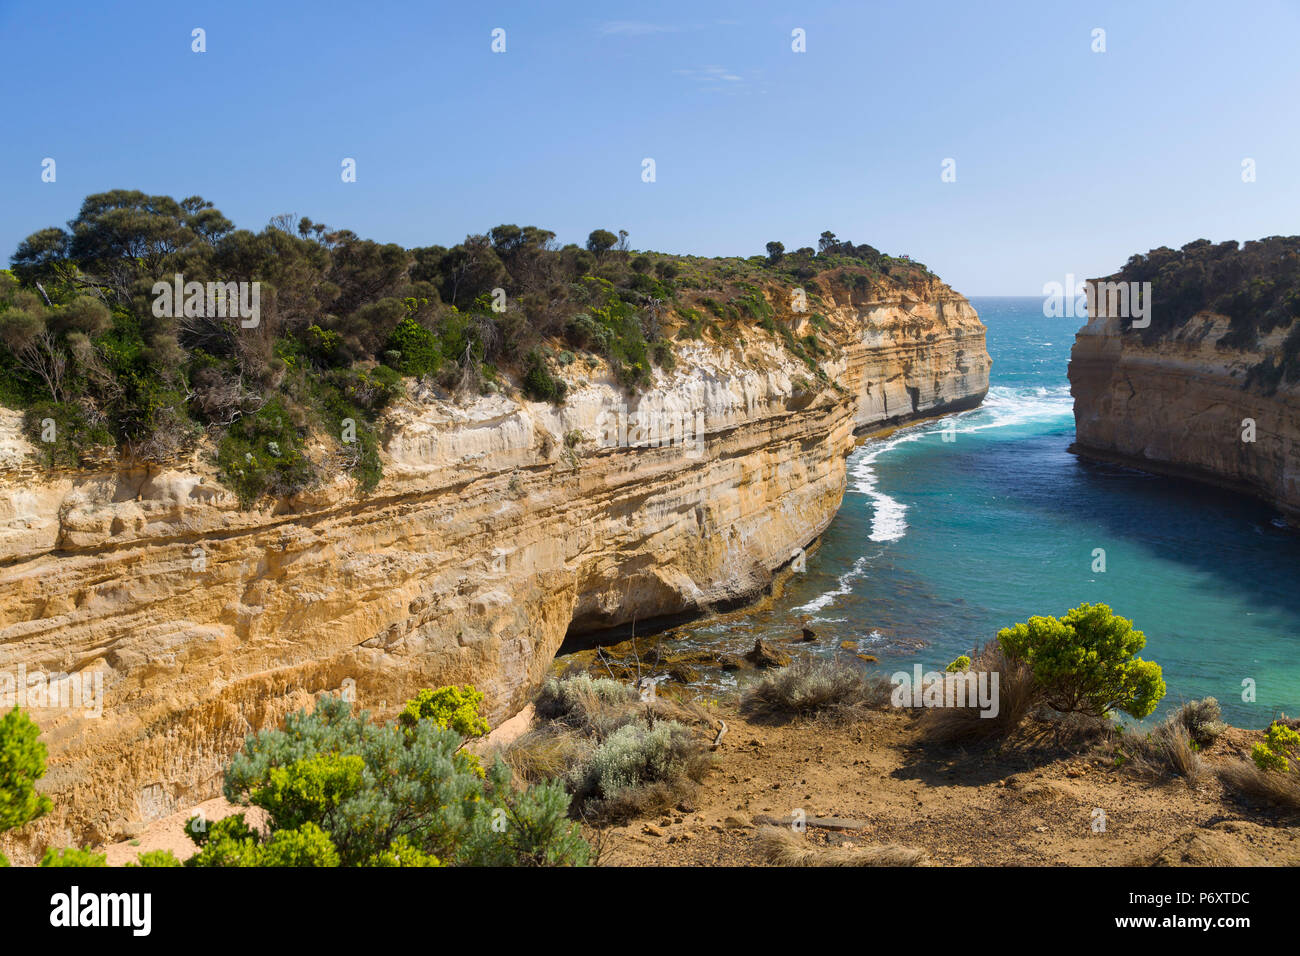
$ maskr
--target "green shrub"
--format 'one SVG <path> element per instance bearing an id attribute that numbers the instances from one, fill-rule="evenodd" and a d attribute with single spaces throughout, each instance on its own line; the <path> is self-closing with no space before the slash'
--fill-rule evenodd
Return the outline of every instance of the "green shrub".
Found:
<path id="1" fill-rule="evenodd" d="M 436 690 L 423 689 L 412 699 L 408 700 L 399 716 L 400 723 L 410 731 L 421 720 L 430 720 L 436 727 L 452 729 L 465 739 L 482 736 L 489 731 L 488 721 L 480 715 L 479 708 L 485 696 L 471 685 L 442 687 Z"/>
<path id="2" fill-rule="evenodd" d="M 1289 769 L 1291 761 L 1300 760 L 1300 733 L 1278 722 L 1274 722 L 1267 728 L 1265 741 L 1253 745 L 1251 756 L 1255 763 L 1261 770 L 1281 772 L 1285 772 Z"/>
<path id="3" fill-rule="evenodd" d="M 418 377 L 435 374 L 441 365 L 443 356 L 436 336 L 413 319 L 408 317 L 401 320 L 389 338 L 386 346 L 387 350 L 399 353 L 399 370 L 405 374 Z"/>
<path id="4" fill-rule="evenodd" d="M 326 833 L 313 823 L 308 822 L 295 829 L 277 830 L 262 847 L 257 865 L 267 867 L 336 867 L 340 865 L 340 857 Z"/>
<path id="5" fill-rule="evenodd" d="M 369 867 L 438 867 L 443 865 L 437 858 L 414 847 L 406 837 L 398 837 L 390 846 L 372 855 L 363 865 Z"/>
<path id="6" fill-rule="evenodd" d="M 315 479 L 314 465 L 306 455 L 302 439 L 284 403 L 278 398 L 273 398 L 253 415 L 243 417 L 232 425 L 219 445 L 217 459 L 223 481 L 235 491 L 244 507 L 249 507 L 265 495 L 281 497 L 298 493 L 311 485 Z"/>
<path id="7" fill-rule="evenodd" d="M 75 468 L 87 463 L 96 454 L 111 450 L 116 446 L 116 439 L 103 424 L 90 422 L 81 405 L 41 401 L 29 407 L 24 414 L 24 430 L 40 461 L 47 467 Z"/>
<path id="8" fill-rule="evenodd" d="M 266 810 L 272 830 L 289 830 L 318 821 L 329 822 L 343 800 L 356 794 L 362 789 L 365 764 L 361 757 L 355 754 L 317 753 L 283 766 L 270 767 L 264 784 L 251 792 L 251 801 Z"/>
<path id="9" fill-rule="evenodd" d="M 1104 604 L 1082 604 L 1061 618 L 1038 616 L 998 632 L 998 640 L 1009 659 L 1027 662 L 1049 706 L 1063 713 L 1079 713 L 1100 717 L 1118 709 L 1139 720 L 1152 713 L 1166 692 L 1160 666 L 1133 656 L 1145 646 L 1145 635 L 1133 629 L 1132 622 L 1116 615 Z"/>
<path id="10" fill-rule="evenodd" d="M 39 729 L 23 711 L 16 707 L 0 719 L 0 833 L 23 826 L 49 812 L 52 806 L 48 797 L 36 791 L 36 783 L 46 772 L 47 748 L 39 739 Z M 0 853 L 0 866 L 9 865 Z"/>
<path id="11" fill-rule="evenodd" d="M 347 360 L 343 348 L 343 338 L 337 331 L 322 329 L 318 324 L 310 324 L 304 333 L 303 349 L 317 364 L 330 367 L 344 364 Z"/>
<path id="12" fill-rule="evenodd" d="M 224 867 L 257 866 L 260 859 L 261 835 L 246 824 L 244 813 L 237 813 L 219 820 L 200 830 L 194 826 L 192 817 L 185 831 L 201 850 L 184 862 L 187 867 Z"/>
<path id="13" fill-rule="evenodd" d="M 154 850 L 139 853 L 136 860 L 125 864 L 128 868 L 180 867 L 184 865 L 171 850 Z"/>
<path id="14" fill-rule="evenodd" d="M 432 719 L 416 719 L 412 725 L 372 723 L 366 714 L 353 716 L 348 702 L 325 695 L 311 712 L 301 711 L 287 717 L 284 729 L 253 734 L 227 768 L 224 793 L 233 803 L 260 806 L 269 813 L 267 835 L 250 831 L 240 815 L 223 819 L 195 838 L 203 846 L 189 866 L 301 865 L 435 865 L 440 861 L 462 865 L 584 862 L 585 848 L 566 819 L 567 804 L 543 793 L 533 795 L 515 790 L 507 767 L 499 761 L 484 778 L 475 758 L 460 751 L 462 737 L 456 730 L 437 726 Z M 512 832 L 512 821 L 528 820 L 528 832 Z M 521 816 L 520 807 L 536 811 Z"/>
<path id="15" fill-rule="evenodd" d="M 578 348 L 591 350 L 602 353 L 608 350 L 612 339 L 610 331 L 601 325 L 588 313 L 581 313 L 573 316 L 566 322 L 564 332 L 566 340 Z"/>
<path id="16" fill-rule="evenodd" d="M 639 713 L 624 703 L 624 719 L 593 748 L 579 753 L 581 760 L 570 767 L 567 778 L 584 817 L 610 821 L 663 810 L 689 800 L 712 761 L 700 742 L 685 725 L 676 720 L 656 717 L 663 707 L 693 717 L 690 708 L 675 707 L 665 697 L 659 699 Z"/>
<path id="17" fill-rule="evenodd" d="M 481 818 L 473 837 L 473 857 L 477 865 L 496 866 L 541 866 L 586 865 L 591 848 L 580 836 L 577 826 L 567 820 L 571 797 L 559 781 L 541 783 L 519 791 L 510 783 L 511 772 L 504 762 L 498 762 L 493 766 L 491 786 L 499 799 L 491 813 Z"/>
<path id="18" fill-rule="evenodd" d="M 71 848 L 57 849 L 51 846 L 45 852 L 39 864 L 40 867 L 106 867 L 106 854 L 93 852 L 89 847 L 82 849 Z"/>
<path id="19" fill-rule="evenodd" d="M 532 350 L 527 357 L 522 389 L 528 397 L 536 401 L 559 403 L 563 401 L 567 391 L 567 384 L 561 379 L 552 375 L 546 365 L 545 358 L 539 350 Z"/>
<path id="20" fill-rule="evenodd" d="M 971 666 L 971 658 L 967 655 L 960 655 L 949 664 L 945 669 L 947 673 L 962 673 L 970 670 Z"/>

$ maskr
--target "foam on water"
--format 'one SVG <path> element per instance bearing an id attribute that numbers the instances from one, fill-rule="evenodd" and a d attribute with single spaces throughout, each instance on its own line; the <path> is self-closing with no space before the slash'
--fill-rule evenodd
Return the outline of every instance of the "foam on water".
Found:
<path id="1" fill-rule="evenodd" d="M 1106 603 L 1142 628 L 1148 640 L 1143 657 L 1161 664 L 1169 693 L 1149 720 L 1159 721 L 1182 700 L 1214 695 L 1230 724 L 1262 728 L 1276 711 L 1295 712 L 1300 684 L 1300 538 L 1268 507 L 1209 487 L 1081 460 L 1067 453 L 1075 432 L 1066 369 L 1078 319 L 1044 317 L 1040 300 L 1028 297 L 975 302 L 988 325 L 994 385 L 979 408 L 909 427 L 855 449 L 849 460 L 849 484 L 841 514 L 828 528 L 805 574 L 793 576 L 769 612 L 756 612 L 749 627 L 733 637 L 739 647 L 760 634 L 788 639 L 793 619 L 816 614 L 819 641 L 809 652 L 841 658 L 843 643 L 879 656 L 884 674 L 920 663 L 930 669 L 991 639 L 1001 628 L 1036 614 L 1059 614 L 1086 601 Z M 1241 678 L 1265 672 L 1256 703 L 1240 701 Z M 1093 547 L 1105 547 L 1112 574 L 1091 573 Z"/>
<path id="2" fill-rule="evenodd" d="M 864 555 L 858 558 L 850 569 L 839 577 L 836 587 L 822 594 L 805 604 L 794 609 L 796 613 L 812 614 L 825 608 L 831 604 L 839 597 L 852 593 L 852 584 L 864 574 L 871 559 L 878 557 L 879 553 L 871 555 Z M 833 619 L 821 619 L 828 622 Z"/>
<path id="3" fill-rule="evenodd" d="M 939 434 L 950 425 L 943 421 L 934 421 L 902 430 L 880 441 L 868 442 L 850 458 L 850 471 L 853 481 L 850 490 L 868 497 L 872 504 L 872 527 L 869 539 L 876 542 L 888 542 L 900 540 L 907 531 L 907 506 L 881 491 L 873 464 L 882 456 L 903 444 L 930 438 Z M 1068 387 L 1015 387 L 993 386 L 979 408 L 957 415 L 956 434 L 1048 422 L 1072 415 L 1072 398 Z"/>

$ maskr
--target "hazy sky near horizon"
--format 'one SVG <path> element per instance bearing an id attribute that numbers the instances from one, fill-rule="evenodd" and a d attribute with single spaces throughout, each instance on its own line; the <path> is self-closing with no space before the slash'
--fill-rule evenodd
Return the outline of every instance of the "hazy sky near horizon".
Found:
<path id="1" fill-rule="evenodd" d="M 919 259 L 966 295 L 1039 294 L 1045 282 L 1107 274 L 1153 246 L 1300 233 L 1300 93 L 1295 46 L 1300 33 L 1300 5 L 1294 2 L 1008 3 L 692 2 L 621 3 L 209 2 L 26 3 L 0 0 L 1 78 L 8 93 L 0 151 L 0 247 L 6 259 L 30 232 L 71 219 L 87 194 L 120 187 L 210 200 L 240 227 L 259 229 L 274 215 L 288 212 L 406 246 L 449 244 L 505 221 L 551 228 L 562 242 L 582 242 L 592 228 L 627 229 L 634 248 L 706 255 L 760 255 L 767 240 L 814 246 L 821 231 Z M 356 159 L 357 182 L 341 181 L 343 158 Z M 190 51 L 195 27 L 206 30 L 206 53 Z M 493 29 L 505 29 L 506 52 L 491 52 Z M 42 182 L 42 160 L 56 160 L 56 182 Z M 806 32 L 806 53 L 791 50 L 796 27 Z M 1244 159 L 1255 161 L 1256 182 L 1242 182 Z M 955 160 L 956 181 L 942 182 L 944 160 Z M 1092 52 L 1096 28 L 1105 29 L 1105 53 Z M 655 182 L 641 179 L 645 158 L 655 160 Z"/>

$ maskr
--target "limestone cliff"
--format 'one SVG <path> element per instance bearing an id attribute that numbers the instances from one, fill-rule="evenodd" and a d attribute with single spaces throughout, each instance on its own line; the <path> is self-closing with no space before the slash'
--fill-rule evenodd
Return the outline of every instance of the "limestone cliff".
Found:
<path id="1" fill-rule="evenodd" d="M 342 480 L 257 510 L 245 510 L 216 480 L 203 452 L 172 466 L 51 475 L 37 469 L 12 411 L 0 419 L 0 672 L 101 674 L 105 700 L 101 717 L 66 708 L 31 708 L 52 754 L 44 786 L 55 811 L 8 842 L 18 860 L 43 844 L 102 842 L 217 793 L 222 765 L 248 732 L 271 725 L 324 690 L 353 692 L 360 705 L 385 717 L 420 687 L 470 681 L 485 691 L 494 723 L 518 709 L 541 678 L 566 634 L 688 612 L 751 596 L 831 522 L 841 501 L 854 432 L 978 404 L 987 389 L 989 365 L 982 324 L 966 300 L 935 281 L 860 301 L 827 292 L 817 313 L 835 344 L 816 377 L 772 336 L 755 334 L 738 343 L 690 342 L 677 346 L 677 366 L 637 396 L 622 393 L 598 364 L 574 363 L 566 403 L 556 407 L 495 394 L 459 406 L 416 387 L 385 420 L 384 477 L 376 492 L 361 498 Z"/>
<path id="2" fill-rule="evenodd" d="M 1300 383 L 1285 373 L 1297 340 L 1296 325 L 1285 319 L 1253 329 L 1213 308 L 1193 308 L 1191 316 L 1170 316 L 1167 302 L 1162 322 L 1160 289 L 1157 285 L 1151 331 L 1134 330 L 1129 319 L 1102 305 L 1077 334 L 1068 366 L 1076 421 L 1075 451 L 1082 455 L 1209 483 L 1255 496 L 1277 507 L 1291 522 L 1300 519 Z"/>

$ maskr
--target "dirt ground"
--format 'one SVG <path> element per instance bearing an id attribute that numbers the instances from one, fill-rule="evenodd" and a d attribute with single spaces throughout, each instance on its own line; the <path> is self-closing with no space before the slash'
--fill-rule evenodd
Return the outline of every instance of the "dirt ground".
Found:
<path id="1" fill-rule="evenodd" d="M 1027 754 L 999 757 L 951 752 L 941 755 L 919 748 L 913 717 L 903 712 L 874 713 L 855 725 L 834 727 L 817 723 L 761 725 L 724 712 L 729 730 L 716 752 L 717 764 L 694 802 L 673 812 L 605 830 L 588 830 L 587 837 L 601 845 L 601 865 L 701 866 L 763 864 L 755 839 L 758 826 L 801 809 L 808 820 L 806 839 L 820 845 L 896 843 L 925 850 L 931 865 L 1033 865 L 1300 865 L 1300 827 L 1266 812 L 1247 810 L 1226 798 L 1212 772 L 1196 791 L 1180 779 L 1156 785 L 1100 759 L 1064 756 L 1046 760 Z M 1259 733 L 1232 729 L 1202 754 L 1209 769 L 1226 758 L 1246 755 Z"/>

